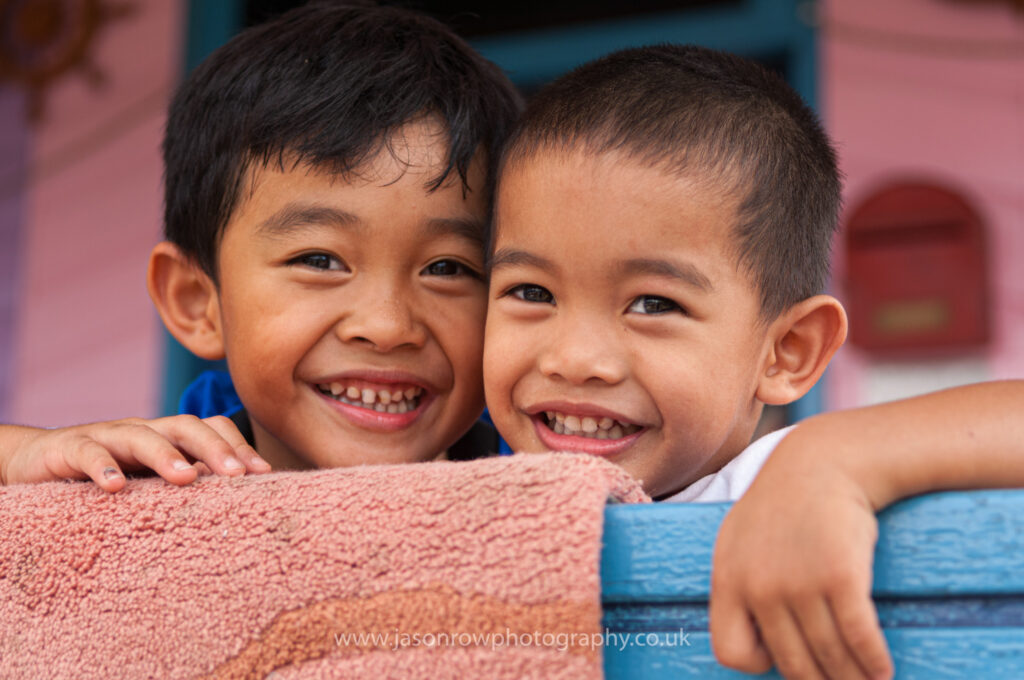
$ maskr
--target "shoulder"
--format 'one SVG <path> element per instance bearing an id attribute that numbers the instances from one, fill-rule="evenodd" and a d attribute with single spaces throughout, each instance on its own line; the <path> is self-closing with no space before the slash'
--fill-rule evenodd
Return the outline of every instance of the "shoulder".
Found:
<path id="1" fill-rule="evenodd" d="M 784 428 L 771 432 L 757 439 L 721 469 L 698 480 L 680 492 L 664 500 L 664 502 L 726 502 L 738 500 L 750 485 L 771 453 L 794 426 Z"/>
<path id="2" fill-rule="evenodd" d="M 179 402 L 179 413 L 187 413 L 203 418 L 215 415 L 230 416 L 243 408 L 234 386 L 230 375 L 227 371 L 209 370 L 202 373 L 185 389 Z"/>

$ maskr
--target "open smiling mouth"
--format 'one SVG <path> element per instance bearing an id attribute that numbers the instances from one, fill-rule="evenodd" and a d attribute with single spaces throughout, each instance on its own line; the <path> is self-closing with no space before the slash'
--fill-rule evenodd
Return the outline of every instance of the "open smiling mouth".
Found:
<path id="1" fill-rule="evenodd" d="M 414 411 L 420 404 L 424 391 L 422 387 L 412 385 L 402 386 L 397 385 L 392 388 L 372 388 L 355 384 L 346 384 L 338 382 L 316 385 L 319 392 L 344 404 L 382 413 L 400 414 Z"/>
<path id="2" fill-rule="evenodd" d="M 643 427 L 633 424 L 623 423 L 608 417 L 583 417 L 565 414 L 553 411 L 547 411 L 541 414 L 543 423 L 556 434 L 602 440 L 615 440 L 624 438 L 640 431 Z"/>

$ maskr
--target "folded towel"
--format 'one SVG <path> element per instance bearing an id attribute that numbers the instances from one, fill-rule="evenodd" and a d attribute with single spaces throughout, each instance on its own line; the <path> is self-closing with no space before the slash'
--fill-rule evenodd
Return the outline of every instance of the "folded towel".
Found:
<path id="1" fill-rule="evenodd" d="M 630 502 L 647 500 L 637 484 L 617 467 L 592 457 L 564 453 L 496 458 L 472 462 L 368 467 L 202 480 L 180 489 L 157 479 L 131 480 L 123 491 L 109 496 L 90 483 L 66 482 L 0 488 L 0 676 L 26 678 L 91 677 L 246 678 L 397 677 L 594 678 L 601 676 L 599 556 L 604 504 L 608 498 Z"/>

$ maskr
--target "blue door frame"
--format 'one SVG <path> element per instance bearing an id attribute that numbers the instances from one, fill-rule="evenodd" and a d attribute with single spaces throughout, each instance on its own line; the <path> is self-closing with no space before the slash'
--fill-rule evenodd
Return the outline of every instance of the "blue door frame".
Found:
<path id="1" fill-rule="evenodd" d="M 813 11 L 816 3 L 805 0 L 745 0 L 722 7 L 710 7 L 602 22 L 539 29 L 474 39 L 473 46 L 504 69 L 518 86 L 532 89 L 583 63 L 617 49 L 662 42 L 693 43 L 781 64 L 786 78 L 812 107 L 817 105 L 817 58 Z M 240 28 L 244 11 L 244 0 L 189 0 L 185 60 L 186 73 Z M 183 389 L 203 369 L 224 364 L 199 360 L 168 336 L 163 407 L 165 413 L 176 412 L 178 399 Z M 807 396 L 789 407 L 787 418 L 791 423 L 823 410 L 821 381 Z"/>

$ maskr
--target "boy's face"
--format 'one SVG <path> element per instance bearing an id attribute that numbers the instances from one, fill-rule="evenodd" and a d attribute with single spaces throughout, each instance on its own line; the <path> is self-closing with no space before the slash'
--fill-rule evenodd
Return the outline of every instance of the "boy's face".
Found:
<path id="1" fill-rule="evenodd" d="M 445 158 L 444 133 L 431 122 L 407 125 L 391 139 L 394 155 L 386 149 L 359 171 L 359 177 L 345 178 L 305 165 L 257 168 L 243 187 L 244 194 L 223 235 L 218 251 L 219 311 L 224 346 L 233 380 L 252 422 L 258 451 L 276 467 L 327 467 L 369 463 L 400 463 L 433 459 L 469 428 L 482 410 L 481 355 L 486 300 L 480 233 L 485 214 L 482 163 L 474 163 L 466 196 L 457 175 L 431 193 L 425 187 L 438 173 Z"/>
<path id="2" fill-rule="evenodd" d="M 498 429 L 515 451 L 563 450 L 592 453 L 616 462 L 641 481 L 654 498 L 674 492 L 720 467 L 747 446 L 762 408 L 754 395 L 770 349 L 764 324 L 759 323 L 759 295 L 740 267 L 731 235 L 736 218 L 736 202 L 704 185 L 646 166 L 624 154 L 542 151 L 506 169 L 498 193 L 494 267 L 491 275 L 484 362 L 487 403 Z"/>

